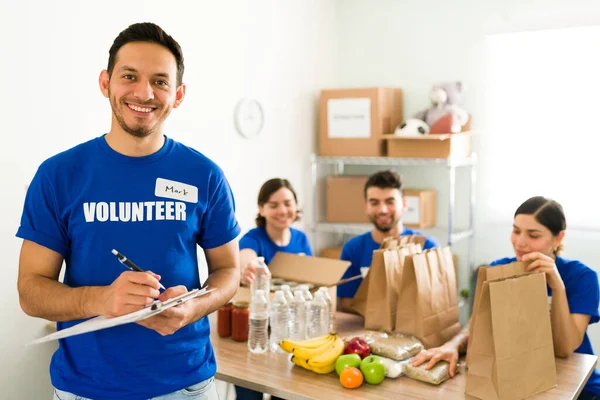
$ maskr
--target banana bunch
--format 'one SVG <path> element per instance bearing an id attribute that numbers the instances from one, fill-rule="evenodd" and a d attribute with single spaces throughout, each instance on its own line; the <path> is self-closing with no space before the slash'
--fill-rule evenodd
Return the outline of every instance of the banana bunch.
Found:
<path id="1" fill-rule="evenodd" d="M 294 341 L 286 339 L 280 342 L 280 346 L 284 351 L 292 354 L 291 360 L 294 364 L 311 371 L 321 374 L 326 374 L 335 370 L 335 364 L 338 357 L 343 353 L 344 347 L 344 343 L 341 337 L 336 333 L 331 333 L 327 335 L 306 340 Z"/>

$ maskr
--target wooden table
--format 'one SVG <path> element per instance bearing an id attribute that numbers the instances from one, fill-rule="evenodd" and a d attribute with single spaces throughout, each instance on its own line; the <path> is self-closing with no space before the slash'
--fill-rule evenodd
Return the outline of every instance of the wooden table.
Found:
<path id="1" fill-rule="evenodd" d="M 216 314 L 211 314 L 211 338 L 217 361 L 217 379 L 237 385 L 292 400 L 323 399 L 331 400 L 338 399 L 446 399 L 451 400 L 472 398 L 465 394 L 466 380 L 465 374 L 460 374 L 438 386 L 431 385 L 404 377 L 393 379 L 386 378 L 380 385 L 371 385 L 364 383 L 361 387 L 351 390 L 342 387 L 335 372 L 325 375 L 320 375 L 296 366 L 289 361 L 290 354 L 277 354 L 270 352 L 263 354 L 253 354 L 248 351 L 246 342 L 236 342 L 231 339 L 222 339 L 216 333 Z M 555 400 L 576 399 L 596 365 L 597 356 L 574 354 L 566 359 L 556 359 L 558 386 L 553 389 L 529 398 L 539 400 Z M 336 326 L 339 333 L 345 336 L 364 331 L 362 318 L 351 314 L 336 313 Z"/>

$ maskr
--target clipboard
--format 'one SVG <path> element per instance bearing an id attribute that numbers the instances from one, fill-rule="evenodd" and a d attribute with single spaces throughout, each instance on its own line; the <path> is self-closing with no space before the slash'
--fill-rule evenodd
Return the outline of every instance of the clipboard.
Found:
<path id="1" fill-rule="evenodd" d="M 92 318 L 73 326 L 50 334 L 32 341 L 27 345 L 37 344 L 68 337 L 99 330 L 121 325 L 146 319 L 161 313 L 165 310 L 206 294 L 215 290 L 215 288 L 203 288 L 201 289 L 195 289 L 176 297 L 167 300 L 163 302 L 157 300 L 140 310 L 127 314 L 116 317 L 107 318 L 103 316 L 99 316 Z"/>

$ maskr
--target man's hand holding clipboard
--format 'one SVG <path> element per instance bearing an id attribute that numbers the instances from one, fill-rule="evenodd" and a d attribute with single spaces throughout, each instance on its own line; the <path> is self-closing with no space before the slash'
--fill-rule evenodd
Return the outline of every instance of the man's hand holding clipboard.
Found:
<path id="1" fill-rule="evenodd" d="M 55 340 L 86 333 L 134 322 L 140 323 L 145 326 L 144 321 L 152 320 L 164 313 L 170 313 L 174 311 L 177 316 L 186 314 L 175 310 L 186 304 L 191 304 L 190 300 L 204 295 L 216 289 L 203 288 L 190 291 L 163 301 L 157 300 L 153 303 L 146 306 L 142 309 L 131 313 L 115 317 L 108 317 L 100 316 L 92 318 L 66 329 L 61 330 L 38 339 L 34 340 L 29 344 L 35 344 Z M 165 315 L 166 320 L 178 321 L 182 318 L 167 314 Z M 157 323 L 164 320 L 155 320 L 152 325 Z"/>
<path id="2" fill-rule="evenodd" d="M 183 327 L 193 322 L 193 317 L 195 314 L 193 307 L 193 302 L 183 302 L 176 307 L 169 308 L 160 313 L 149 318 L 137 321 L 137 323 L 147 328 L 152 329 L 164 336 L 172 334 Z M 190 293 L 185 286 L 174 286 L 161 293 L 158 299 L 160 301 L 164 301 L 181 296 L 185 296 L 186 293 Z"/>
<path id="3" fill-rule="evenodd" d="M 188 291 L 184 285 L 169 288 L 160 294 L 159 289 L 165 287 L 159 282 L 160 276 L 150 271 L 144 271 L 121 253 L 113 249 L 112 252 L 124 266 L 131 270 L 123 272 L 112 284 L 105 288 L 101 300 L 103 310 L 101 315 L 33 341 L 31 344 L 44 342 L 112 327 L 128 323 L 135 322 L 145 327 L 156 331 L 163 336 L 172 334 L 181 328 L 195 321 L 196 311 L 192 300 L 214 290 L 205 288 Z"/>

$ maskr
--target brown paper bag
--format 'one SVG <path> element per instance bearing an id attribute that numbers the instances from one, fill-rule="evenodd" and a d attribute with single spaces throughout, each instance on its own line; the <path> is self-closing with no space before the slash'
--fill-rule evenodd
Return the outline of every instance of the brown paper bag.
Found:
<path id="1" fill-rule="evenodd" d="M 410 255 L 404 259 L 401 284 L 398 297 L 396 312 L 395 331 L 413 335 L 420 339 L 424 344 L 426 348 L 438 347 L 454 337 L 461 329 L 458 310 L 458 298 L 455 272 L 450 247 L 430 249 L 420 254 Z"/>
<path id="2" fill-rule="evenodd" d="M 547 291 L 544 273 L 531 273 L 484 282 L 480 291 L 478 308 L 469 343 L 470 360 L 468 365 L 466 393 L 471 396 L 482 399 L 522 399 L 549 389 L 556 386 L 556 372 L 550 318 L 547 308 Z"/>
<path id="3" fill-rule="evenodd" d="M 522 275 L 525 273 L 525 268 L 528 263 L 520 262 L 514 262 L 509 264 L 492 267 L 479 267 L 474 300 L 469 329 L 469 338 L 471 338 L 473 333 L 473 327 L 478 314 L 479 305 L 484 282 L 490 280 L 494 280 Z M 467 346 L 467 365 L 469 364 L 471 351 L 469 351 Z M 467 345 L 470 346 L 470 339 Z"/>
<path id="4" fill-rule="evenodd" d="M 396 237 L 388 237 L 384 239 L 380 246 L 380 249 L 393 248 L 398 247 L 402 247 L 410 244 L 419 245 L 421 249 L 423 248 L 426 238 L 425 236 L 419 235 L 403 235 Z"/>
<path id="5" fill-rule="evenodd" d="M 367 288 L 366 303 L 364 318 L 364 326 L 366 329 L 383 330 L 393 330 L 393 321 L 391 317 L 393 311 L 390 302 L 394 292 L 393 283 L 390 279 L 393 273 L 392 271 L 399 267 L 398 262 L 398 251 L 395 249 L 378 250 L 373 253 L 373 259 L 367 275 L 369 279 Z"/>
<path id="6" fill-rule="evenodd" d="M 358 289 L 351 306 L 353 310 L 364 317 L 364 327 L 368 329 L 392 331 L 394 327 L 398 290 L 401 279 L 402 262 L 406 255 L 419 250 L 418 246 L 414 245 L 409 248 L 405 247 L 394 247 L 374 251 L 371 265 L 365 278 Z"/>

